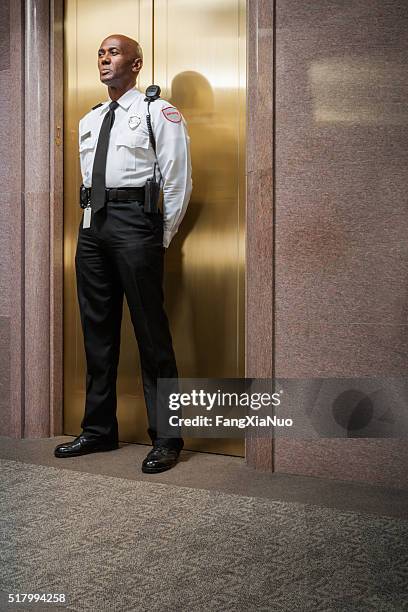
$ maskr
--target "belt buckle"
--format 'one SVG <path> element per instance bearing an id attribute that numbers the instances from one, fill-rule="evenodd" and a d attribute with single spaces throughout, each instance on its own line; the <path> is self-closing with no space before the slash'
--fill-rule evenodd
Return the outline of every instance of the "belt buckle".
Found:
<path id="1" fill-rule="evenodd" d="M 107 199 L 114 202 L 118 201 L 118 189 L 116 188 L 106 189 L 107 193 Z"/>

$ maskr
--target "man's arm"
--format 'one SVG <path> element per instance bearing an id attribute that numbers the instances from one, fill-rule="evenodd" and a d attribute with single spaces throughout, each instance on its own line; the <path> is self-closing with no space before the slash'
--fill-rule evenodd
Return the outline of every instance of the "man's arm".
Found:
<path id="1" fill-rule="evenodd" d="M 153 130 L 156 142 L 156 152 L 159 165 L 163 178 L 163 209 L 164 231 L 163 245 L 167 248 L 178 230 L 187 209 L 192 189 L 190 142 L 185 123 L 179 111 L 163 100 L 151 104 L 151 110 Z"/>

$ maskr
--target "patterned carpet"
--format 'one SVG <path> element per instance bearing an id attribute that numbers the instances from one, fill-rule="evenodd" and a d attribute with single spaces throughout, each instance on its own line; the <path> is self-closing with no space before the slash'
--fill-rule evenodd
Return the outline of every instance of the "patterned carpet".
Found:
<path id="1" fill-rule="evenodd" d="M 400 520 L 293 503 L 281 502 L 196 489 L 133 481 L 5 460 L 1 460 L 1 592 L 0 610 L 55 610 L 50 604 L 38 604 L 32 608 L 16 605 L 6 607 L 6 593 L 65 593 L 67 602 L 62 608 L 77 611 L 159 612 L 333 611 L 408 611 L 408 522 Z"/>

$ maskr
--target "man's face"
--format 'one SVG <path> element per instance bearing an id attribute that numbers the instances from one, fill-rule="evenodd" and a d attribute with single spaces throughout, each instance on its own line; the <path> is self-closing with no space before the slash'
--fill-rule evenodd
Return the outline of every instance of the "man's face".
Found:
<path id="1" fill-rule="evenodd" d="M 142 65 L 142 59 L 135 59 L 135 53 L 132 45 L 128 43 L 125 37 L 117 36 L 107 37 L 102 43 L 98 51 L 98 65 L 101 82 L 109 86 L 116 87 L 122 87 L 132 82 L 134 83 Z"/>

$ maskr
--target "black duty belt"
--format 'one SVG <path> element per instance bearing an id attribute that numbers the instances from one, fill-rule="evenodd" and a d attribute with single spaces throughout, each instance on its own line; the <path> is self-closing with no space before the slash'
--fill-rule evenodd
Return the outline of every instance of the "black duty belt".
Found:
<path id="1" fill-rule="evenodd" d="M 105 189 L 105 202 L 109 201 L 113 202 L 118 201 L 135 201 L 144 202 L 145 196 L 145 187 L 123 188 L 113 188 Z M 90 201 L 92 188 L 87 188 L 82 185 L 80 195 L 80 202 L 81 208 L 84 208 L 90 204 Z"/>

